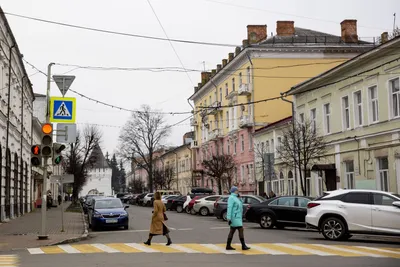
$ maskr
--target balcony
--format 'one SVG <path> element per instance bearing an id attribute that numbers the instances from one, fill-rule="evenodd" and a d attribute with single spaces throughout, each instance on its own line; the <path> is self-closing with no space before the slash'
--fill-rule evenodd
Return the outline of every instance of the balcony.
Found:
<path id="1" fill-rule="evenodd" d="M 233 100 L 237 99 L 238 93 L 237 91 L 231 91 L 226 97 L 226 99 Z"/>
<path id="2" fill-rule="evenodd" d="M 219 129 L 215 129 L 209 132 L 209 140 L 214 140 L 220 138 L 222 138 L 222 131 Z"/>
<path id="3" fill-rule="evenodd" d="M 194 149 L 200 147 L 198 145 L 198 141 L 194 140 L 192 140 L 191 143 L 191 149 Z"/>
<path id="4" fill-rule="evenodd" d="M 252 127 L 253 125 L 253 124 L 249 115 L 243 115 L 240 119 L 239 127 L 243 128 L 246 127 Z"/>
<path id="5" fill-rule="evenodd" d="M 191 118 L 190 121 L 190 125 L 193 126 L 198 126 L 198 123 L 196 119 L 195 118 Z"/>
<path id="6" fill-rule="evenodd" d="M 209 106 L 207 110 L 207 114 L 214 115 L 218 113 L 220 110 L 221 112 L 221 107 L 220 109 L 221 103 L 218 101 L 214 101 L 214 103 Z"/>
<path id="7" fill-rule="evenodd" d="M 251 91 L 250 86 L 249 84 L 244 84 L 244 83 L 239 86 L 238 94 L 241 95 L 251 95 Z"/>

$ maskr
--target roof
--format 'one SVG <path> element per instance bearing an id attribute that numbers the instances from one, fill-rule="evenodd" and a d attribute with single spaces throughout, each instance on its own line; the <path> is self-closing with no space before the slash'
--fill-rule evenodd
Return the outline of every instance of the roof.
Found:
<path id="1" fill-rule="evenodd" d="M 292 121 L 292 116 L 290 116 L 285 118 L 269 124 L 265 126 L 255 130 L 255 131 L 254 135 L 258 134 L 264 131 L 273 127 L 279 126 Z"/>
<path id="2" fill-rule="evenodd" d="M 37 97 L 46 97 L 46 95 L 37 93 L 34 93 L 34 96 Z"/>
<path id="3" fill-rule="evenodd" d="M 2 8 L 0 7 L 0 17 L 4 22 L 6 28 L 14 45 L 15 45 L 14 49 L 16 50 L 16 54 L 19 56 L 17 58 L 22 69 L 24 77 L 28 80 L 28 84 L 32 95 L 34 100 L 34 94 L 32 86 L 25 68 L 25 66 L 22 60 L 22 54 L 21 54 L 17 43 L 10 26 Z"/>
<path id="4" fill-rule="evenodd" d="M 311 86 L 321 80 L 332 77 L 335 73 L 347 68 L 355 68 L 359 67 L 359 63 L 364 60 L 366 61 L 370 58 L 383 51 L 388 51 L 387 47 L 398 45 L 397 49 L 400 49 L 400 35 L 387 42 L 375 47 L 370 50 L 359 55 L 339 65 L 314 77 L 296 85 L 286 92 L 286 94 L 291 95 L 297 93 L 301 93 L 301 90 L 307 88 L 305 87 Z M 325 86 L 329 85 L 328 83 L 327 85 L 317 86 L 311 90 L 315 90 Z M 309 88 L 306 90 L 310 90 Z"/>
<path id="5" fill-rule="evenodd" d="M 92 154 L 91 152 L 90 158 L 92 162 L 92 168 L 109 168 L 109 164 L 107 162 L 101 149 L 99 145 L 97 144 L 93 149 Z"/>
<path id="6" fill-rule="evenodd" d="M 260 45 L 283 44 L 293 44 L 297 43 L 306 44 L 337 44 L 345 46 L 349 46 L 350 43 L 347 43 L 342 40 L 341 36 L 338 36 L 322 32 L 312 30 L 303 28 L 295 27 L 295 34 L 291 36 L 274 36 L 263 41 L 258 44 Z M 371 43 L 359 40 L 357 43 L 351 43 L 356 45 L 359 44 L 373 44 Z"/>

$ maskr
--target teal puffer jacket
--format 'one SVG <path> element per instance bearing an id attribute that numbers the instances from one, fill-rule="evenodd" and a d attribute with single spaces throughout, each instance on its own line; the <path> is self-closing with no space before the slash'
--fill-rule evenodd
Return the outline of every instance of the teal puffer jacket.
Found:
<path id="1" fill-rule="evenodd" d="M 227 216 L 227 220 L 232 222 L 231 223 L 230 227 L 239 227 L 243 226 L 243 203 L 241 199 L 237 196 L 237 194 L 232 193 L 229 198 L 228 201 Z"/>

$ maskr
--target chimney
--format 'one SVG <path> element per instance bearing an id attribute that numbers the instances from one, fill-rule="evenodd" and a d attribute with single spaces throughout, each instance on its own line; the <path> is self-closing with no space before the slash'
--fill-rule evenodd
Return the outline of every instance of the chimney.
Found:
<path id="1" fill-rule="evenodd" d="M 234 57 L 234 53 L 230 53 L 229 52 L 228 57 L 230 63 L 232 61 Z"/>
<path id="2" fill-rule="evenodd" d="M 247 27 L 247 31 L 248 37 L 247 39 L 249 44 L 254 44 L 266 39 L 267 37 L 267 25 L 249 25 Z"/>
<path id="3" fill-rule="evenodd" d="M 389 38 L 388 37 L 388 32 L 383 32 L 381 35 L 380 43 L 382 44 L 387 42 Z"/>
<path id="4" fill-rule="evenodd" d="M 216 72 L 216 69 L 212 69 L 211 75 L 212 76 L 210 77 L 215 76 Z"/>
<path id="5" fill-rule="evenodd" d="M 294 25 L 294 21 L 277 21 L 277 29 L 276 27 L 277 36 L 293 36 L 295 33 Z"/>
<path id="6" fill-rule="evenodd" d="M 225 67 L 227 64 L 227 59 L 223 59 L 222 62 L 222 67 Z"/>
<path id="7" fill-rule="evenodd" d="M 217 72 L 218 72 L 222 69 L 222 65 L 220 64 L 218 64 L 217 67 Z"/>
<path id="8" fill-rule="evenodd" d="M 235 50 L 235 56 L 236 56 L 241 52 L 241 48 L 240 47 L 236 47 Z"/>
<path id="9" fill-rule="evenodd" d="M 200 87 L 195 86 L 197 87 L 194 87 L 194 91 L 197 92 L 199 88 Z"/>
<path id="10" fill-rule="evenodd" d="M 201 72 L 201 81 L 203 85 L 205 84 L 209 81 L 211 74 L 210 72 Z"/>
<path id="11" fill-rule="evenodd" d="M 341 38 L 343 42 L 348 43 L 356 43 L 358 42 L 357 27 L 357 20 L 345 20 L 341 22 Z"/>
<path id="12" fill-rule="evenodd" d="M 198 88 L 199 90 L 202 86 L 202 83 L 198 83 Z"/>
<path id="13" fill-rule="evenodd" d="M 242 41 L 242 45 L 243 49 L 249 46 L 249 41 L 246 39 Z"/>

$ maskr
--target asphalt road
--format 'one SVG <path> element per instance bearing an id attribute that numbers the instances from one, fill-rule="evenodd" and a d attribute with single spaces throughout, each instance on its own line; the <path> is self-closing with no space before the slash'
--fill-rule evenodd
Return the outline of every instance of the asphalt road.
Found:
<path id="1" fill-rule="evenodd" d="M 144 267 L 149 266 L 163 265 L 185 267 L 189 265 L 193 267 L 206 265 L 210 267 L 228 265 L 233 267 L 250 266 L 270 265 L 306 267 L 321 266 L 328 267 L 342 265 L 354 266 L 358 265 L 369 266 L 400 266 L 400 238 L 390 238 L 355 236 L 347 242 L 331 242 L 324 240 L 322 236 L 316 232 L 296 229 L 272 230 L 264 230 L 255 224 L 245 223 L 245 234 L 246 240 L 251 246 L 268 252 L 273 255 L 255 255 L 254 249 L 249 255 L 238 254 L 225 254 L 223 247 L 228 231 L 227 223 L 212 217 L 206 217 L 181 214 L 171 211 L 167 212 L 168 219 L 167 224 L 170 228 L 173 242 L 176 247 L 168 249 L 162 244 L 166 241 L 164 237 L 154 237 L 153 242 L 161 245 L 156 244 L 148 249 L 147 253 L 138 252 L 136 248 L 147 239 L 151 216 L 151 208 L 131 206 L 128 210 L 130 217 L 130 226 L 128 230 L 105 230 L 91 233 L 92 238 L 62 247 L 47 248 L 42 250 L 18 251 L 14 253 L 19 258 L 20 266 L 33 267 L 39 266 L 44 267 L 58 267 L 83 266 L 88 267 L 117 266 L 130 266 L 137 264 Z M 219 253 L 190 253 L 190 247 L 196 249 L 199 244 L 204 244 L 214 249 L 219 249 Z M 275 247 L 286 246 L 283 255 L 274 254 Z M 159 250 L 164 253 L 150 253 L 152 249 Z M 307 251 L 317 248 L 317 252 L 309 253 Z M 293 252 L 293 248 L 304 250 L 299 252 Z M 349 251 L 362 254 L 363 255 L 353 255 Z M 233 243 L 239 243 L 237 235 Z M 172 251 L 176 248 L 181 251 Z M 2 260 L 0 254 L 0 267 Z"/>

